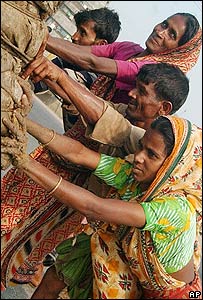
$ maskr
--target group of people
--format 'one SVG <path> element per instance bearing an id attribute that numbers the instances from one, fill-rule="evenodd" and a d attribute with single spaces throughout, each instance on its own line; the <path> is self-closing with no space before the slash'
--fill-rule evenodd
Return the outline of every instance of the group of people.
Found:
<path id="1" fill-rule="evenodd" d="M 55 249 L 57 254 L 56 261 L 47 271 L 39 283 L 31 299 L 56 299 L 63 288 L 66 288 L 71 299 L 186 299 L 196 291 L 201 292 L 201 282 L 198 271 L 201 257 L 199 238 L 202 217 L 201 202 L 201 170 L 202 132 L 200 128 L 189 121 L 174 115 L 185 102 L 189 92 L 189 81 L 186 74 L 197 62 L 201 46 L 201 28 L 196 18 L 188 13 L 176 13 L 155 26 L 147 40 L 145 49 L 133 42 L 115 42 L 121 28 L 117 13 L 106 8 L 96 10 L 97 19 L 93 14 L 82 12 L 76 19 L 77 31 L 73 36 L 73 43 L 52 36 L 47 32 L 45 37 L 46 50 L 56 55 L 57 59 L 50 61 L 42 54 L 37 56 L 22 73 L 22 79 L 31 78 L 34 85 L 42 81 L 63 100 L 63 106 L 68 108 L 69 129 L 62 135 L 58 134 L 52 129 L 46 128 L 15 111 L 21 127 L 15 127 L 9 119 L 3 119 L 4 124 L 12 134 L 12 138 L 8 138 L 2 142 L 2 151 L 11 156 L 14 167 L 2 178 L 2 283 L 6 286 L 11 279 L 18 282 L 33 282 L 39 268 L 45 255 Z M 82 70 L 96 74 L 92 84 L 84 86 L 68 74 L 72 64 L 78 72 Z M 99 30 L 101 21 L 98 16 L 105 16 L 97 11 L 112 13 L 115 23 L 111 27 L 112 31 Z M 27 132 L 37 139 L 41 145 L 31 155 L 27 153 Z M 25 92 L 21 100 L 23 107 L 29 107 L 33 101 Z M 70 107 L 77 111 L 77 118 L 73 120 Z M 112 33 L 111 39 L 107 34 Z"/>

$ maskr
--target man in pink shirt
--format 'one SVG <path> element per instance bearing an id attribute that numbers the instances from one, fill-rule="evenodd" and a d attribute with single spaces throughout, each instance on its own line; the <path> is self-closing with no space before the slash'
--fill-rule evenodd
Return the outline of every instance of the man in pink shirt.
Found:
<path id="1" fill-rule="evenodd" d="M 127 94 L 133 87 L 137 75 L 141 67 L 145 64 L 163 62 L 172 64 L 177 66 L 185 73 L 189 71 L 195 64 L 199 56 L 201 45 L 201 29 L 198 20 L 192 15 L 188 13 L 178 13 L 169 17 L 154 27 L 152 32 L 147 39 L 145 43 L 146 47 L 145 49 L 133 42 L 115 42 L 109 45 L 93 46 L 84 46 L 74 45 L 56 38 L 50 37 L 48 39 L 46 50 L 57 55 L 70 62 L 80 65 L 84 69 L 104 75 L 98 77 L 91 87 L 91 91 L 98 96 L 108 101 L 110 100 L 115 103 L 128 103 L 129 99 Z"/>

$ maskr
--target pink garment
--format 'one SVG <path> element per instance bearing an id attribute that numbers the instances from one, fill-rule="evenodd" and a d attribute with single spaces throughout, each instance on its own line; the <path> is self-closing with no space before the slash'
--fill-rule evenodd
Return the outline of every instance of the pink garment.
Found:
<path id="1" fill-rule="evenodd" d="M 144 50 L 141 46 L 132 42 L 125 41 L 123 42 L 115 42 L 111 44 L 105 45 L 97 45 L 91 46 L 91 51 L 94 55 L 113 59 L 116 61 L 117 67 L 116 86 L 117 88 L 129 90 L 135 87 L 135 79 L 140 69 L 144 64 L 148 63 L 152 63 L 152 61 L 143 61 L 131 62 L 127 62 L 128 59 L 140 53 Z"/>
<path id="2" fill-rule="evenodd" d="M 141 46 L 132 42 L 125 41 L 123 42 L 115 42 L 111 44 L 105 45 L 97 45 L 91 46 L 91 51 L 94 55 L 102 57 L 110 58 L 115 60 L 117 65 L 117 74 L 115 82 L 117 90 L 113 98 L 112 97 L 112 102 L 116 103 L 120 103 L 122 98 L 122 103 L 128 103 L 129 101 L 128 92 L 134 88 L 135 88 L 135 82 L 136 76 L 142 66 L 148 63 L 155 63 L 151 61 L 136 61 L 132 62 L 126 61 L 129 59 L 138 54 L 144 50 Z"/>

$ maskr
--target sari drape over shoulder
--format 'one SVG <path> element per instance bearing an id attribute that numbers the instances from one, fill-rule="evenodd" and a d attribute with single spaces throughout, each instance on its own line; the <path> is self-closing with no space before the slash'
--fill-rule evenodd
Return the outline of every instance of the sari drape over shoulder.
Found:
<path id="1" fill-rule="evenodd" d="M 36 184 L 28 177 L 23 173 L 13 168 L 2 178 L 2 208 L 1 212 L 2 224 L 2 236 L 1 240 L 2 246 L 2 258 L 1 262 L 2 268 L 2 281 L 4 286 L 8 286 L 11 279 L 23 283 L 31 282 L 37 285 L 41 279 L 36 282 L 35 274 L 37 269 L 37 265 L 41 263 L 45 255 L 50 252 L 61 242 L 72 235 L 77 225 L 82 223 L 86 219 L 79 213 L 68 209 L 53 197 L 48 197 L 46 191 Z M 45 166 L 65 179 L 87 188 L 90 172 L 70 164 L 62 164 L 62 159 L 58 159 L 48 150 L 38 147 L 32 156 Z M 77 122 L 66 134 L 71 137 L 81 142 L 90 148 L 97 151 L 100 144 L 85 137 L 85 127 L 80 118 Z M 201 34 L 196 35 L 196 48 L 189 50 L 191 55 L 190 57 L 194 64 L 199 56 Z M 95 82 L 96 92 L 100 97 L 100 85 L 103 86 L 103 78 L 108 81 L 108 77 L 99 76 L 98 83 L 98 88 Z M 182 56 L 184 62 L 183 47 L 187 53 L 187 50 L 182 46 Z M 107 101 L 112 98 L 107 97 Z M 192 63 L 188 65 L 192 67 Z"/>
<path id="2" fill-rule="evenodd" d="M 129 200 L 131 202 L 135 201 L 140 203 L 151 201 L 162 198 L 167 198 L 168 201 L 184 196 L 185 201 L 189 201 L 196 213 L 196 237 L 193 256 L 196 276 L 192 285 L 187 284 L 181 281 L 174 279 L 171 275 L 167 273 L 157 257 L 150 231 L 146 230 L 139 230 L 134 227 L 119 226 L 102 223 L 96 229 L 92 236 L 91 245 L 94 275 L 94 297 L 99 297 L 102 293 L 105 299 L 122 298 L 128 292 L 128 299 L 138 299 L 141 285 L 142 289 L 142 299 L 186 299 L 189 295 L 189 291 L 201 290 L 200 281 L 198 278 L 198 271 L 200 263 L 201 252 L 198 238 L 202 221 L 202 173 L 201 169 L 202 161 L 202 130 L 188 121 L 177 117 L 168 117 L 173 127 L 175 138 L 175 146 L 171 154 L 166 160 L 158 172 L 155 179 L 147 191 Z M 135 283 L 139 289 L 134 291 Z M 117 197 L 122 194 L 118 191 Z M 122 191 L 126 189 L 123 186 Z"/>
<path id="3" fill-rule="evenodd" d="M 127 60 L 133 62 L 136 61 L 141 61 L 145 60 L 159 63 L 160 62 L 168 63 L 177 66 L 185 73 L 189 71 L 194 67 L 197 62 L 200 53 L 202 42 L 202 31 L 200 27 L 195 36 L 189 41 L 183 45 L 182 45 L 177 48 L 165 51 L 161 53 L 154 54 L 150 54 L 143 57 L 132 57 Z M 91 87 L 91 91 L 96 95 L 108 101 L 112 99 L 114 95 L 117 90 L 114 79 L 104 75 L 100 75 L 94 82 Z"/>

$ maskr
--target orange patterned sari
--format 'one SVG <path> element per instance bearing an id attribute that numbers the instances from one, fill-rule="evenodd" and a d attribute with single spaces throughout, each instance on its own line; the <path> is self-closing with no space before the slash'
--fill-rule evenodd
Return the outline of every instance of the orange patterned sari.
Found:
<path id="1" fill-rule="evenodd" d="M 201 292 L 201 285 L 198 273 L 201 252 L 198 239 L 202 221 L 202 204 L 201 200 L 202 194 L 202 172 L 201 168 L 202 164 L 202 130 L 186 120 L 176 117 L 168 117 L 173 126 L 175 137 L 175 146 L 171 154 L 166 160 L 159 170 L 155 179 L 147 191 L 143 196 L 132 199 L 129 201 L 150 201 L 156 198 L 165 197 L 170 199 L 184 195 L 194 208 L 196 212 L 196 240 L 194 246 L 194 253 L 195 277 L 191 285 L 175 279 L 167 273 L 162 265 L 157 258 L 149 231 L 145 231 L 139 230 L 134 227 L 129 227 L 127 232 L 119 226 L 111 226 L 104 224 L 98 228 L 92 236 L 91 241 L 91 247 L 93 260 L 94 280 L 94 299 L 124 299 L 126 294 L 128 299 L 138 299 L 140 296 L 140 285 L 142 288 L 142 299 L 189 299 L 189 292 L 197 291 Z"/>
<path id="2" fill-rule="evenodd" d="M 161 53 L 155 54 L 151 54 L 144 57 L 133 57 L 127 60 L 130 61 L 137 61 L 144 60 L 156 62 L 163 62 L 171 64 L 177 66 L 185 73 L 191 70 L 197 62 L 199 56 L 202 43 L 202 32 L 201 27 L 194 37 L 189 41 L 183 45 L 177 48 L 165 51 Z M 114 95 L 117 89 L 116 88 L 114 80 L 104 75 L 100 75 L 94 82 L 91 87 L 91 91 L 96 95 L 108 101 L 110 101 Z"/>
<path id="3" fill-rule="evenodd" d="M 36 282 L 35 274 L 45 255 L 50 252 L 61 242 L 72 235 L 75 228 L 79 224 L 84 220 L 84 216 L 75 211 L 73 212 L 53 197 L 48 197 L 46 191 L 32 181 L 28 176 L 14 168 L 11 168 L 2 180 L 1 207 L 1 227 L 2 261 L 1 259 L 3 285 L 8 286 L 12 277 L 16 282 L 25 283 L 31 282 L 36 286 L 42 278 L 40 277 Z M 86 171 L 70 165 L 67 170 L 67 165 L 61 165 L 59 161 L 54 160 L 50 152 L 39 147 L 34 151 L 33 155 L 35 159 L 54 172 L 60 175 L 65 179 L 81 186 L 86 186 L 90 173 Z M 97 150 L 99 144 L 85 138 L 85 128 L 80 119 L 77 122 L 66 134 L 71 137 L 81 142 L 93 150 Z M 201 43 L 201 32 L 199 32 L 188 45 L 196 40 L 196 45 L 194 49 L 190 49 L 191 60 L 195 63 L 199 54 Z M 183 57 L 187 49 L 181 51 Z M 188 65 L 191 69 L 192 64 Z"/>

